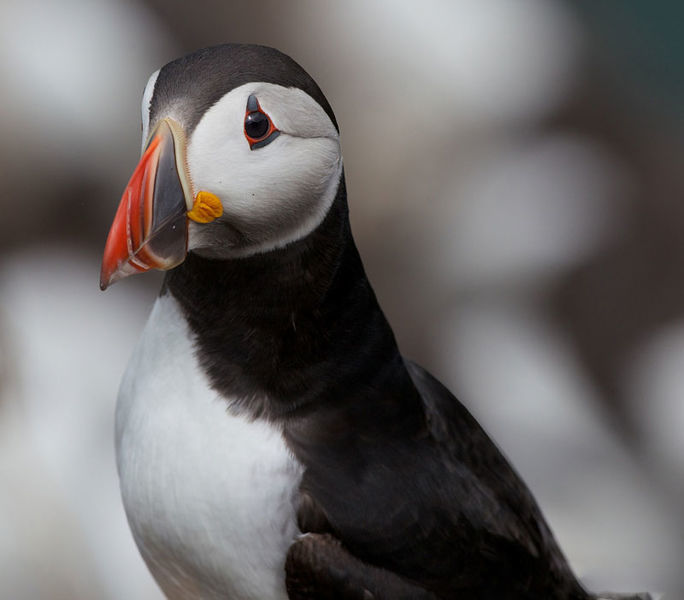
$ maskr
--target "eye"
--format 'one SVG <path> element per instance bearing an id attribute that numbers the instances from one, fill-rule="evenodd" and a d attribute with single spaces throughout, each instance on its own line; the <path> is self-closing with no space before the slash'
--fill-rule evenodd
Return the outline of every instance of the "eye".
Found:
<path id="1" fill-rule="evenodd" d="M 245 132 L 249 139 L 250 138 L 256 140 L 262 139 L 268 131 L 270 122 L 267 116 L 261 112 L 253 112 L 247 114 L 245 118 Z"/>
<path id="2" fill-rule="evenodd" d="M 270 118 L 261 108 L 255 95 L 251 94 L 248 99 L 244 122 L 244 130 L 245 136 L 252 150 L 260 148 L 268 144 L 278 136 L 280 132 L 274 125 Z"/>

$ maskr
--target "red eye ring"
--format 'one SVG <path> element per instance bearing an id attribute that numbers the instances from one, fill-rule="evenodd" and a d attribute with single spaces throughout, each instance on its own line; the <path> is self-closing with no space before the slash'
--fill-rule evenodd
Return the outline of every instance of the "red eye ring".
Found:
<path id="1" fill-rule="evenodd" d="M 244 133 L 252 151 L 268 144 L 276 138 L 280 133 L 273 123 L 268 114 L 262 110 L 255 95 L 251 94 L 248 99 L 244 122 Z"/>

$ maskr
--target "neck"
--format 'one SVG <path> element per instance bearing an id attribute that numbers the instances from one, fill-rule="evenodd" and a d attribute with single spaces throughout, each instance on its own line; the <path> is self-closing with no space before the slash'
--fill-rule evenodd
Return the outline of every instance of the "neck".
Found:
<path id="1" fill-rule="evenodd" d="M 384 371 L 376 365 L 401 362 L 394 338 L 368 282 L 350 232 L 343 179 L 336 199 L 322 224 L 306 237 L 283 248 L 241 259 L 213 260 L 190 253 L 184 263 L 167 274 L 162 293 L 170 293 L 178 300 L 196 337 L 199 358 L 214 388 L 254 415 L 276 417 L 303 411 L 325 398 L 326 403 L 342 402 L 360 387 L 376 386 Z"/>

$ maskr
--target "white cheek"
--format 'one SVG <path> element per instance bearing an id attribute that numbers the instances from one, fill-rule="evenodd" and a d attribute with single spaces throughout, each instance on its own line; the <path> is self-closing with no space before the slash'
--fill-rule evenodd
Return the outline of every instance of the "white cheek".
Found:
<path id="1" fill-rule="evenodd" d="M 212 109 L 198 125 L 191 137 L 187 151 L 187 160 L 195 192 L 206 190 L 221 196 L 219 191 L 230 176 L 235 177 L 238 167 L 249 163 L 251 151 L 243 132 L 243 124 L 240 118 L 239 99 L 235 98 L 222 112 L 227 114 L 226 119 L 212 118 Z M 244 116 L 244 106 L 241 111 Z"/>
<path id="2" fill-rule="evenodd" d="M 239 228 L 244 226 L 258 243 L 250 247 L 249 253 L 268 250 L 302 237 L 314 229 L 322 220 L 335 197 L 342 168 L 339 140 L 335 137 L 297 137 L 283 132 L 273 142 L 262 148 L 251 150 L 243 132 L 244 94 L 233 98 L 223 98 L 220 116 L 228 115 L 234 118 L 205 118 L 219 116 L 207 114 L 194 131 L 188 149 L 187 158 L 195 192 L 202 190 L 210 191 L 220 198 L 224 207 L 224 218 Z"/>
<path id="3" fill-rule="evenodd" d="M 250 152 L 250 157 L 236 168 L 229 168 L 225 171 L 229 174 L 218 188 L 230 204 L 229 212 L 244 219 L 260 220 L 275 219 L 285 212 L 294 211 L 309 212 L 322 198 L 330 179 L 336 175 L 339 161 L 339 147 L 336 141 L 325 138 L 305 139 L 282 134 L 267 147 Z"/>

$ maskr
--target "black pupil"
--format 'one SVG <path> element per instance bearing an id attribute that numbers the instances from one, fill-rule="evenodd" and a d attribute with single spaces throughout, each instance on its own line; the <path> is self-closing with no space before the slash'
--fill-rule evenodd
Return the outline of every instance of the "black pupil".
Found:
<path id="1" fill-rule="evenodd" d="M 257 111 L 248 114 L 245 119 L 245 131 L 248 136 L 253 139 L 258 139 L 264 136 L 267 132 L 269 128 L 269 121 L 267 117 L 264 113 Z"/>

